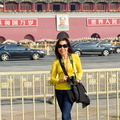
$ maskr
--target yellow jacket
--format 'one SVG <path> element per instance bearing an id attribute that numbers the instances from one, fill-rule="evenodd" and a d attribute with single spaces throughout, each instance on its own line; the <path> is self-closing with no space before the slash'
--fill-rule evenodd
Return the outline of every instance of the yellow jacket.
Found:
<path id="1" fill-rule="evenodd" d="M 56 84 L 55 87 L 55 89 L 60 90 L 70 90 L 70 87 L 68 86 L 68 82 L 58 83 L 60 82 L 58 82 L 61 78 L 62 80 L 65 75 L 62 69 L 58 59 L 55 59 L 53 62 L 52 66 L 51 75 L 51 82 Z M 67 61 L 68 61 L 68 72 L 67 72 L 69 76 L 74 76 L 74 72 L 75 70 L 76 76 L 78 78 L 75 78 L 81 80 L 82 76 L 83 71 L 82 73 L 82 67 L 80 57 L 79 59 L 78 55 L 74 54 L 72 54 L 73 63 L 74 67 L 74 70 L 72 64 L 71 63 L 69 57 Z M 66 60 L 63 60 L 65 67 L 66 65 Z"/>

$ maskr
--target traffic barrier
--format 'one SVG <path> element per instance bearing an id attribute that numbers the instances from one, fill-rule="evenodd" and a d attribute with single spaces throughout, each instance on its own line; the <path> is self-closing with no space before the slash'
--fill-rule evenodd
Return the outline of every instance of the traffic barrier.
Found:
<path id="1" fill-rule="evenodd" d="M 57 104 L 57 102 L 55 96 L 54 85 L 50 83 L 50 71 L 33 71 L 29 72 L 1 72 L 0 75 L 0 120 L 39 120 L 57 120 L 61 119 L 61 113 Z M 102 120 L 100 119 L 108 120 L 112 120 L 113 116 L 115 116 L 115 120 L 119 120 L 120 116 L 120 95 L 119 97 L 120 91 L 120 69 L 91 69 L 87 70 L 83 70 L 83 75 L 82 82 L 84 85 L 90 98 L 91 102 L 89 106 L 83 109 L 81 103 L 77 103 L 73 105 L 72 114 L 72 118 L 78 120 L 82 119 L 83 120 Z M 52 103 L 53 104 L 48 104 L 50 103 L 50 98 Z"/>

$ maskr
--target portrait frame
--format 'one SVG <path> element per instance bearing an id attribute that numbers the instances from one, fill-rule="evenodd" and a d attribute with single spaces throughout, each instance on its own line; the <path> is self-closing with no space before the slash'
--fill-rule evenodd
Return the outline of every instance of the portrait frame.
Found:
<path id="1" fill-rule="evenodd" d="M 56 19 L 57 25 L 56 24 L 57 28 L 57 31 L 69 31 L 69 16 L 64 14 L 62 15 L 56 15 Z M 60 23 L 61 19 L 63 19 L 64 17 L 65 21 L 64 25 L 61 25 L 61 21 Z"/>

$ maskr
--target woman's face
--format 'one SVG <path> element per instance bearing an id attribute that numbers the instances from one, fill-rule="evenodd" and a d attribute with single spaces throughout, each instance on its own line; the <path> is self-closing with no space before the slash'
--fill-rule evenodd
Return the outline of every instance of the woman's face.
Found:
<path id="1" fill-rule="evenodd" d="M 60 41 L 58 47 L 58 51 L 62 57 L 63 56 L 64 56 L 68 54 L 68 46 L 66 41 Z"/>

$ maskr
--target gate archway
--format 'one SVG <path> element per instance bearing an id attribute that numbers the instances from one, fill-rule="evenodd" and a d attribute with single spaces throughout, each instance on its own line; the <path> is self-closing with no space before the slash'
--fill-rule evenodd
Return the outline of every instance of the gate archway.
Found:
<path id="1" fill-rule="evenodd" d="M 57 35 L 57 39 L 65 38 L 69 38 L 69 35 L 65 32 L 61 32 Z"/>
<path id="2" fill-rule="evenodd" d="M 6 39 L 4 37 L 0 36 L 0 44 L 2 44 Z"/>
<path id="3" fill-rule="evenodd" d="M 28 39 L 34 41 L 35 41 L 34 37 L 30 34 L 27 34 L 24 38 L 24 39 Z"/>
<path id="4" fill-rule="evenodd" d="M 95 33 L 91 35 L 91 38 L 100 38 L 100 35 L 96 33 Z"/>

